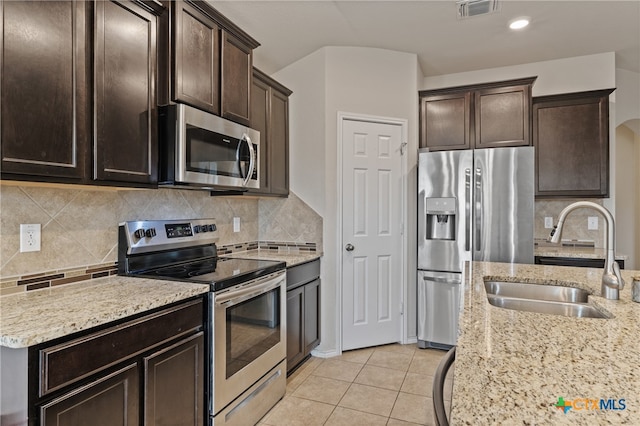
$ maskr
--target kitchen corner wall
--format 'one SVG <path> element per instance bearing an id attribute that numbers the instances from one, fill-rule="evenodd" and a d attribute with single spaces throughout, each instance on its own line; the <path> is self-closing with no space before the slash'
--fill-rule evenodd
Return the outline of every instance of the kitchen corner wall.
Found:
<path id="1" fill-rule="evenodd" d="M 597 212 L 591 209 L 580 208 L 570 213 L 563 227 L 562 240 L 582 240 L 593 241 L 595 248 L 604 248 L 605 238 L 604 229 L 606 225 L 605 219 Z M 557 224 L 560 212 L 567 206 L 572 203 L 581 199 L 565 199 L 561 200 L 535 200 L 535 218 L 534 239 L 548 239 L 551 229 L 544 228 L 544 217 L 553 217 L 553 225 Z M 588 216 L 594 216 L 598 217 L 598 230 L 587 230 Z M 590 199 L 590 201 L 603 205 L 602 199 Z"/>
<path id="2" fill-rule="evenodd" d="M 318 251 L 322 251 L 322 218 L 292 193 L 288 199 L 266 199 L 254 197 L 211 197 L 208 192 L 169 189 L 147 190 L 119 190 L 68 186 L 59 187 L 7 185 L 3 183 L 0 187 L 0 278 L 116 262 L 117 258 L 117 224 L 124 221 L 147 219 L 172 219 L 215 218 L 219 235 L 219 246 L 267 240 L 276 242 L 315 243 Z M 19 253 L 19 224 L 42 224 L 41 252 Z M 233 233 L 233 217 L 240 217 L 240 232 Z"/>

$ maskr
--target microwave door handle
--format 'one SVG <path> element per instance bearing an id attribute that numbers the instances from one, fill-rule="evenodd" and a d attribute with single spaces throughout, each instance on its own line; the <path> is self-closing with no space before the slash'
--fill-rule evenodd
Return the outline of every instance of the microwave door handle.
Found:
<path id="1" fill-rule="evenodd" d="M 255 166 L 255 150 L 253 149 L 253 145 L 249 136 L 245 135 L 243 137 L 243 141 L 247 143 L 250 155 L 250 160 L 249 169 L 247 174 L 243 183 L 243 186 L 246 186 L 251 178 L 252 177 Z"/>

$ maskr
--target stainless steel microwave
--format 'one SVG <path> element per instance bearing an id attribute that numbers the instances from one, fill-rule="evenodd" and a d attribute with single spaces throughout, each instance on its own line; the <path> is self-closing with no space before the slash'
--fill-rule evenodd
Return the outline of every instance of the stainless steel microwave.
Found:
<path id="1" fill-rule="evenodd" d="M 260 187 L 258 168 L 260 153 L 260 135 L 258 131 L 184 104 L 174 104 L 160 107 L 159 112 L 159 145 L 160 149 L 159 186 L 169 186 L 193 189 L 230 190 L 243 190 Z"/>

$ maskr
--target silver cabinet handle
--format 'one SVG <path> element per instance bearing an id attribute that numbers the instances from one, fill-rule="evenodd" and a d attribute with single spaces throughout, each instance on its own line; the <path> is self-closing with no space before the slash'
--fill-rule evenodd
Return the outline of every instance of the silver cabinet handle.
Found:
<path id="1" fill-rule="evenodd" d="M 475 191 L 476 189 L 475 198 L 476 198 L 475 205 L 475 238 L 476 242 L 475 246 L 477 251 L 481 251 L 481 242 L 482 232 L 481 228 L 482 220 L 482 171 L 479 167 L 476 170 L 476 180 Z"/>
<path id="2" fill-rule="evenodd" d="M 468 167 L 465 171 L 465 251 L 471 251 L 470 242 L 470 238 L 471 204 L 472 203 L 471 196 L 471 171 Z"/>
<path id="3" fill-rule="evenodd" d="M 345 250 L 351 252 L 349 251 L 353 251 L 355 247 L 351 244 L 350 243 L 345 246 Z"/>

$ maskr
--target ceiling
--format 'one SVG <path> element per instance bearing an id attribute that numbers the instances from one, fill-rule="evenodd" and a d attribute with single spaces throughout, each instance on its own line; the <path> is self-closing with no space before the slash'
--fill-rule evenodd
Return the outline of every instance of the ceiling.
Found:
<path id="1" fill-rule="evenodd" d="M 462 19 L 457 18 L 455 0 L 378 1 L 328 1 L 293 0 L 277 1 L 264 0 L 250 1 L 238 0 L 218 1 L 210 0 L 213 6 L 259 42 L 261 46 L 254 51 L 254 65 L 270 75 L 324 46 L 352 46 L 380 48 L 416 54 L 424 76 L 431 76 L 616 51 L 616 67 L 640 73 L 640 0 L 614 1 L 534 1 L 504 0 L 500 2 L 500 11 L 491 14 Z M 520 16 L 531 17 L 531 24 L 523 30 L 516 32 L 507 28 L 509 21 Z"/>

